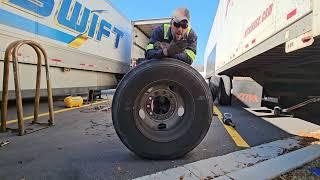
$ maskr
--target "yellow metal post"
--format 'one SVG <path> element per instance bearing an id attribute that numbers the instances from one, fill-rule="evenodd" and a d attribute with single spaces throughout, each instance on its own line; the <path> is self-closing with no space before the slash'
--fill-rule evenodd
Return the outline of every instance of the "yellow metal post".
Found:
<path id="1" fill-rule="evenodd" d="M 14 77 L 15 86 L 16 102 L 18 121 L 19 135 L 25 134 L 23 119 L 23 110 L 22 99 L 19 74 L 18 56 L 19 49 L 24 45 L 28 45 L 32 47 L 36 51 L 37 55 L 37 69 L 36 88 L 35 95 L 34 114 L 34 118 L 33 123 L 37 123 L 39 114 L 40 92 L 41 71 L 42 63 L 42 55 L 44 58 L 45 66 L 48 97 L 49 119 L 49 125 L 54 125 L 53 101 L 52 94 L 48 61 L 47 54 L 43 47 L 39 44 L 33 41 L 27 40 L 22 40 L 11 43 L 8 47 L 5 54 L 4 67 L 3 92 L 2 98 L 1 115 L 1 131 L 6 131 L 8 100 L 8 89 L 9 69 L 9 65 L 10 61 L 13 61 Z"/>

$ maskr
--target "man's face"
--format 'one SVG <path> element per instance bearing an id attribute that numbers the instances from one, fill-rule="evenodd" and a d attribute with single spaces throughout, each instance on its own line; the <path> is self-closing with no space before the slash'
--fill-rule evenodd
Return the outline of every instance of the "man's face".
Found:
<path id="1" fill-rule="evenodd" d="M 176 40 L 178 40 L 185 39 L 187 34 L 188 28 L 188 22 L 186 21 L 182 21 L 178 23 L 177 23 L 173 21 L 172 20 L 171 26 L 171 30 L 172 34 Z"/>

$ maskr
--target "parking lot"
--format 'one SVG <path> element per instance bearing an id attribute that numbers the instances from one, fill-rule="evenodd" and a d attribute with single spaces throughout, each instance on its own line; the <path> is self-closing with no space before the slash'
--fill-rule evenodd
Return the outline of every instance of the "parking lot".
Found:
<path id="1" fill-rule="evenodd" d="M 201 160 L 224 155 L 241 150 L 306 133 L 320 131 L 320 126 L 300 119 L 288 116 L 280 117 L 274 117 L 270 111 L 264 108 L 255 109 L 245 108 L 235 100 L 232 107 L 215 106 L 214 111 L 218 116 L 214 116 L 208 134 L 199 146 L 182 158 L 174 160 L 162 161 L 157 161 L 141 159 L 132 153 L 122 144 L 115 131 L 112 125 L 111 112 L 111 97 L 91 105 L 86 105 L 81 108 L 65 109 L 62 102 L 59 101 L 55 102 L 55 115 L 56 125 L 52 127 L 48 127 L 44 125 L 30 125 L 32 112 L 32 102 L 27 102 L 24 106 L 26 130 L 28 134 L 20 137 L 14 132 L 0 133 L 0 141 L 10 141 L 7 145 L 0 147 L 0 179 L 114 179 L 131 179 L 136 178 Z M 226 113 L 231 113 L 236 127 L 235 129 L 225 125 L 222 122 L 221 114 Z M 47 113 L 47 106 L 45 102 L 41 102 L 41 122 L 46 122 L 48 118 Z M 10 110 L 10 116 L 9 127 L 13 128 L 17 126 L 15 122 L 15 111 L 12 107 Z"/>

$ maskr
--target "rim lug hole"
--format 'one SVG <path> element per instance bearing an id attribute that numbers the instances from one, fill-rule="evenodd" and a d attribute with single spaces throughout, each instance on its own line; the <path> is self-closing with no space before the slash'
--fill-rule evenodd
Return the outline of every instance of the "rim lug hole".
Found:
<path id="1" fill-rule="evenodd" d="M 158 129 L 161 130 L 168 128 L 167 127 L 167 125 L 163 123 L 162 123 L 158 125 Z"/>

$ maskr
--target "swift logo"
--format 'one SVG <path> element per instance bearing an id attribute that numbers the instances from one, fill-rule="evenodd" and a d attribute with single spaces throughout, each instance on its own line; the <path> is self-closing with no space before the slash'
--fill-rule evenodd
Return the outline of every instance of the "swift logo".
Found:
<path id="1" fill-rule="evenodd" d="M 91 10 L 75 0 L 61 0 L 59 5 L 54 15 L 55 21 L 57 25 L 72 32 L 80 34 L 67 44 L 73 47 L 79 47 L 89 38 L 93 39 L 97 41 L 102 41 L 103 37 L 107 39 L 111 37 L 111 32 L 115 37 L 114 47 L 118 49 L 120 42 L 121 38 L 123 38 L 124 34 L 120 29 L 116 27 L 99 15 L 99 14 L 109 12 L 105 10 Z M 2 2 L 25 12 L 27 12 L 38 17 L 49 17 L 54 12 L 55 2 L 54 0 L 5 0 Z"/>

